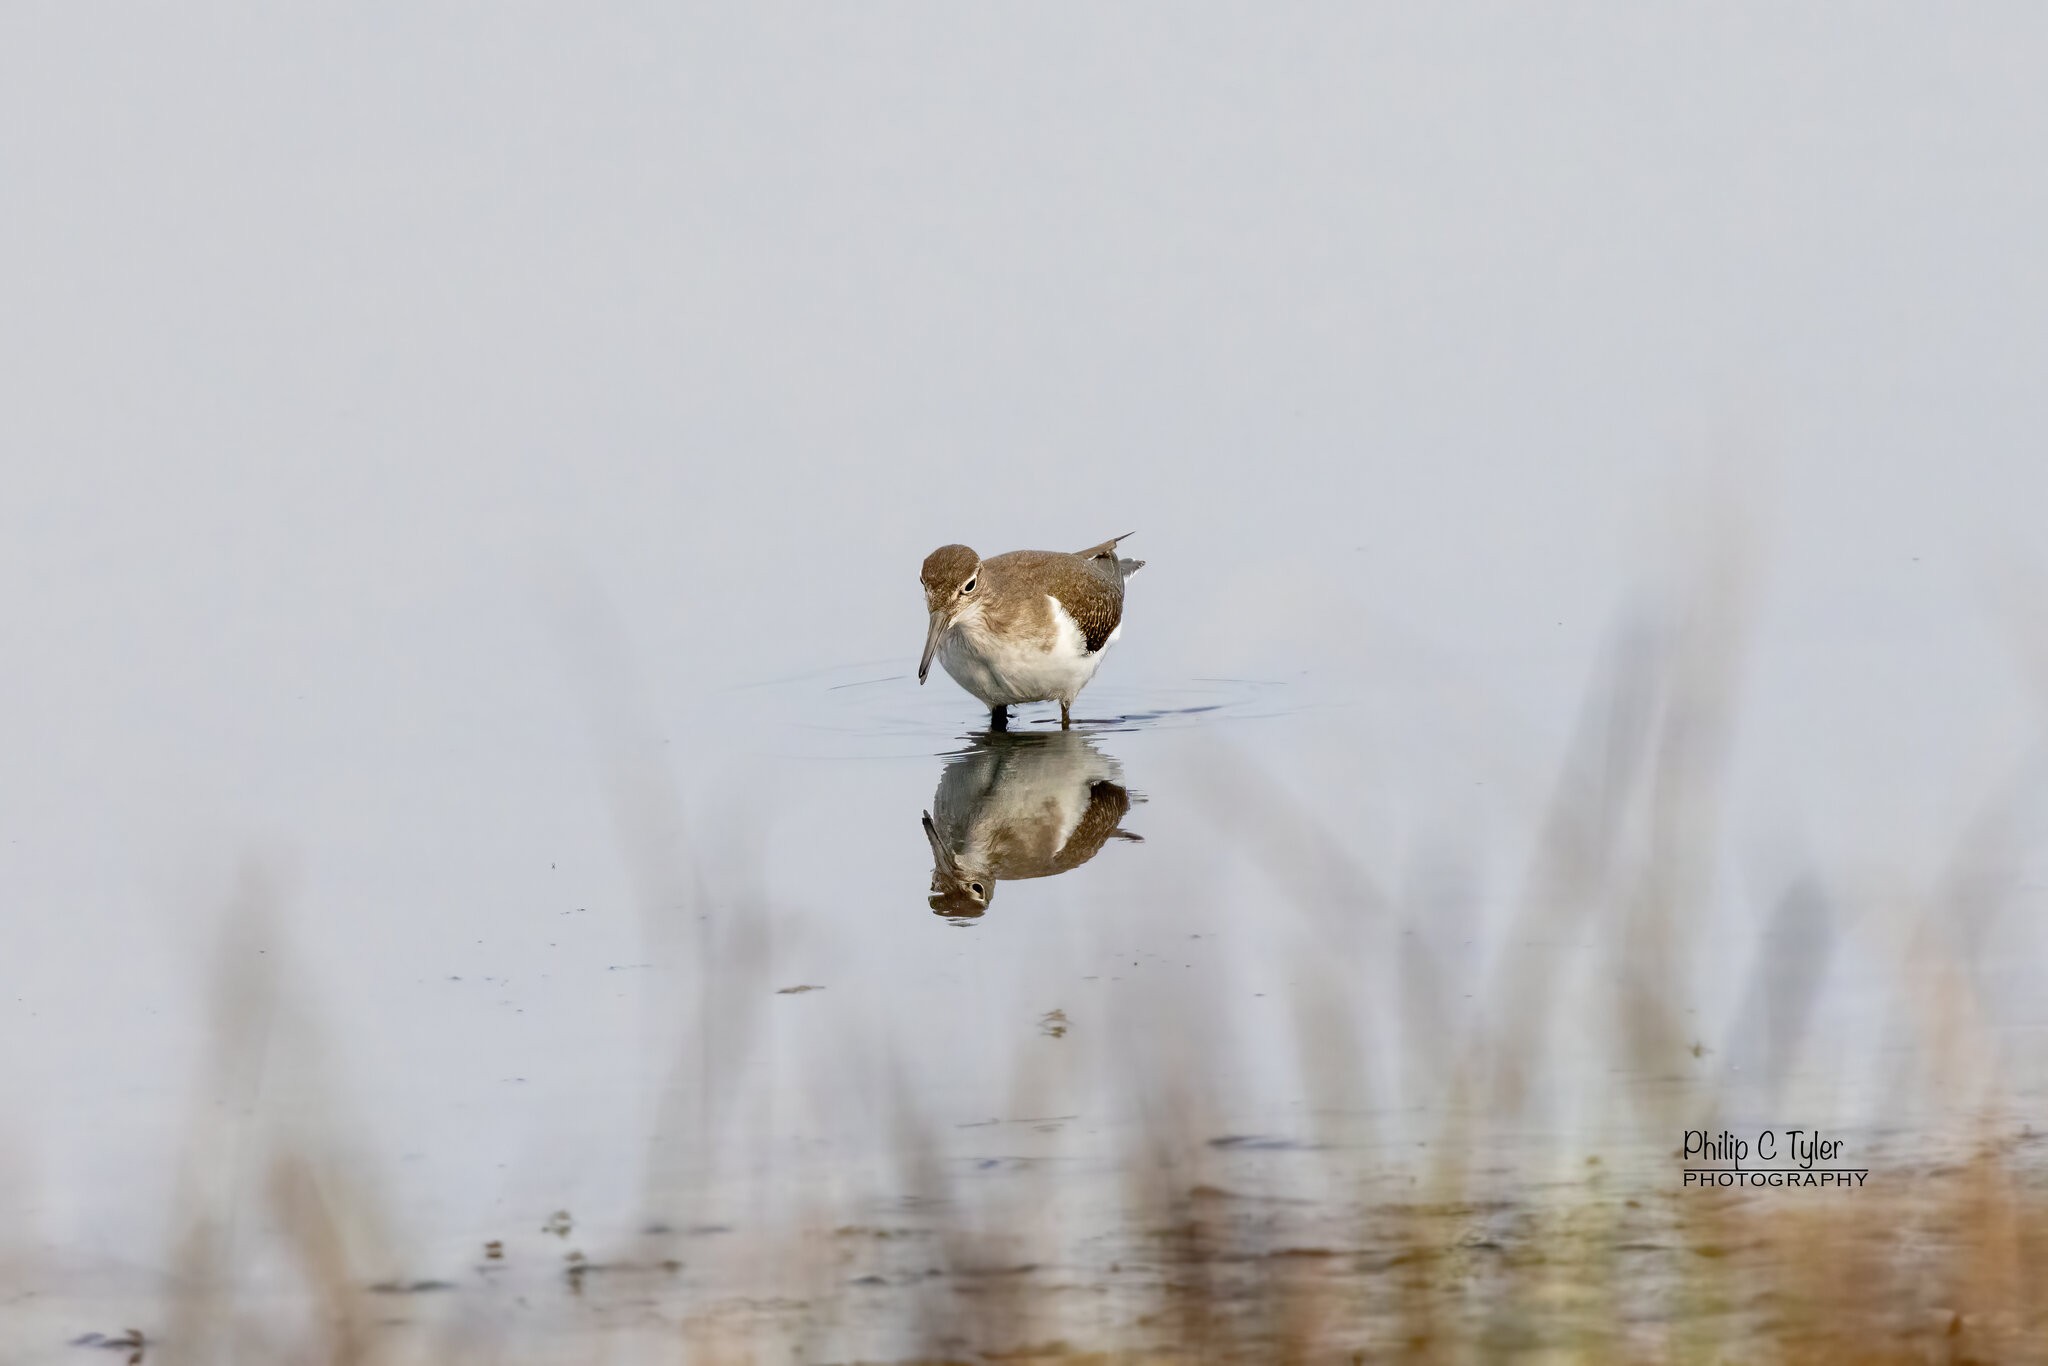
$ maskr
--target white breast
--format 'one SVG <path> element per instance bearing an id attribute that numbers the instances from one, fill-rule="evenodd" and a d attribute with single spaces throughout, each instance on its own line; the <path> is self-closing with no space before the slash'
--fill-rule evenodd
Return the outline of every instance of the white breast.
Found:
<path id="1" fill-rule="evenodd" d="M 1107 648 L 1120 636 L 1120 626 L 1113 631 L 1099 651 L 1086 652 L 1084 636 L 1076 622 L 1056 598 L 1046 595 L 1054 626 L 1054 638 L 1048 648 L 1037 641 L 999 637 L 986 630 L 978 608 L 962 615 L 944 637 L 939 656 L 944 669 L 960 686 L 991 708 L 1035 701 L 1063 701 L 1070 704 L 1095 673 Z"/>

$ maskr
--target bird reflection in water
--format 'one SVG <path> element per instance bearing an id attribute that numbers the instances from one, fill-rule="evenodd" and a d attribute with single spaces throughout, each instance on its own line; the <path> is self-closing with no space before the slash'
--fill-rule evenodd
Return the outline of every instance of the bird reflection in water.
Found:
<path id="1" fill-rule="evenodd" d="M 1124 785 L 1120 765 L 1077 731 L 987 733 L 975 737 L 967 751 L 949 758 L 923 825 L 935 861 L 929 901 L 935 914 L 961 920 L 982 916 L 1000 881 L 1046 877 L 1072 870 L 1094 858 L 1111 838 L 1141 843 L 1141 837 L 1118 827 L 1134 801 Z"/>

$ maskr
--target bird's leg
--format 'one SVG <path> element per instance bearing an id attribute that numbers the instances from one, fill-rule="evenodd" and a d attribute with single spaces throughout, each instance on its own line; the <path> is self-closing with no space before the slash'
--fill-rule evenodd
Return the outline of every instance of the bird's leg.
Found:
<path id="1" fill-rule="evenodd" d="M 991 707 L 990 718 L 990 728 L 992 732 L 1006 732 L 1008 728 L 1008 718 L 1007 707 L 1003 706 Z"/>
<path id="2" fill-rule="evenodd" d="M 1063 730 L 1070 728 L 1070 704 L 1063 700 L 1060 704 L 1061 726 Z"/>

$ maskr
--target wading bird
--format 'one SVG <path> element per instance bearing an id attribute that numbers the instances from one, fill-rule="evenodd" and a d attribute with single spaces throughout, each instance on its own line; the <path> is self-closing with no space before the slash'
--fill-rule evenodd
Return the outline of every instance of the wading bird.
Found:
<path id="1" fill-rule="evenodd" d="M 1098 669 L 1104 651 L 1120 634 L 1125 579 L 1145 562 L 1117 558 L 1118 537 L 1078 553 L 1015 551 L 984 560 L 964 544 L 943 545 L 924 559 L 921 576 L 929 617 L 927 638 L 917 674 L 922 685 L 935 656 L 958 684 L 989 708 L 991 730 L 1006 730 L 1009 705 L 1057 700 L 1063 729 L 1071 725 L 1070 706 Z"/>

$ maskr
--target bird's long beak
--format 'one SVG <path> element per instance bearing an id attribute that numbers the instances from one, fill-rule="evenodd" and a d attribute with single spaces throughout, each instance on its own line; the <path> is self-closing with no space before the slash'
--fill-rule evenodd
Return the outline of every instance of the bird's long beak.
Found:
<path id="1" fill-rule="evenodd" d="M 941 608 L 931 612 L 927 638 L 918 669 L 918 679 L 921 685 L 925 682 L 933 659 L 949 623 L 947 613 Z"/>

